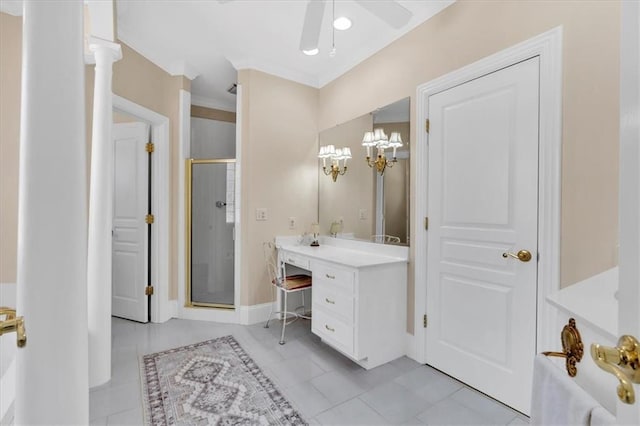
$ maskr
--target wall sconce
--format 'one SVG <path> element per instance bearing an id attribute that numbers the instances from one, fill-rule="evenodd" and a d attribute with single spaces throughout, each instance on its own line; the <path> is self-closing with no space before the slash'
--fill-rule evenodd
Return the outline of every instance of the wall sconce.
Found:
<path id="1" fill-rule="evenodd" d="M 391 168 L 397 162 L 396 155 L 396 149 L 403 146 L 400 132 L 392 132 L 389 139 L 382 128 L 379 128 L 372 131 L 365 132 L 362 143 L 362 145 L 366 147 L 367 154 L 366 159 L 367 164 L 371 167 L 375 166 L 378 172 L 382 175 L 387 167 Z M 393 148 L 393 156 L 392 160 L 387 160 L 385 153 L 385 148 Z M 377 148 L 377 158 L 372 161 L 371 158 L 371 147 Z"/>
<path id="2" fill-rule="evenodd" d="M 329 145 L 325 146 L 321 146 L 318 157 L 323 159 L 323 171 L 326 176 L 331 175 L 334 182 L 336 181 L 338 175 L 344 175 L 347 170 L 347 160 L 352 158 L 350 148 L 346 147 L 336 149 L 334 145 Z M 328 170 L 326 163 L 327 158 L 331 161 L 330 167 Z M 340 163 L 341 159 L 343 161 L 342 168 Z"/>

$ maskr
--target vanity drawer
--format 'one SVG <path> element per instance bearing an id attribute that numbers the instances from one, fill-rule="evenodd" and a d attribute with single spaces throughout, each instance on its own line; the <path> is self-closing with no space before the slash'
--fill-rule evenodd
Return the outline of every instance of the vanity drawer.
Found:
<path id="1" fill-rule="evenodd" d="M 339 268 L 335 266 L 322 263 L 315 264 L 312 272 L 314 283 L 317 282 L 321 285 L 325 286 L 334 290 L 345 292 L 350 295 L 354 294 L 355 270 Z"/>
<path id="2" fill-rule="evenodd" d="M 323 309 L 319 308 L 313 310 L 312 325 L 312 331 L 328 343 L 349 354 L 353 354 L 354 342 L 354 336 L 353 327 L 333 317 L 330 313 Z"/>
<path id="3" fill-rule="evenodd" d="M 310 269 L 310 262 L 308 258 L 303 256 L 298 255 L 294 253 L 283 251 L 282 254 L 281 260 L 286 263 L 292 265 L 308 270 Z"/>
<path id="4" fill-rule="evenodd" d="M 312 308 L 314 312 L 318 309 L 333 313 L 341 317 L 350 324 L 353 324 L 354 312 L 354 298 L 342 292 L 334 291 L 323 283 L 314 284 L 314 290 Z"/>

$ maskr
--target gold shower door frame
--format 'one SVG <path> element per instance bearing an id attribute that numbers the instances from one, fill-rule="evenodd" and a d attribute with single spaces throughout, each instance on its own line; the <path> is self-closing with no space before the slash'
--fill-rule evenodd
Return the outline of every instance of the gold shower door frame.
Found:
<path id="1" fill-rule="evenodd" d="M 192 242 L 192 210 L 193 166 L 199 164 L 213 164 L 236 163 L 236 159 L 187 159 L 185 169 L 186 176 L 185 183 L 185 273 L 186 277 L 185 284 L 185 307 L 190 308 L 211 308 L 235 310 L 235 305 L 211 303 L 199 302 L 193 302 L 191 297 L 192 259 L 192 252 L 191 248 Z"/>

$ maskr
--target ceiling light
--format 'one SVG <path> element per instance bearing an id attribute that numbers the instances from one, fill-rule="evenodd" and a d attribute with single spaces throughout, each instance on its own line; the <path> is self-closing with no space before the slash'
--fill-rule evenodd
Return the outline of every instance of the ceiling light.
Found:
<path id="1" fill-rule="evenodd" d="M 303 53 L 309 56 L 313 56 L 318 54 L 319 53 L 319 49 L 318 48 L 314 48 L 314 49 L 307 50 L 303 50 Z"/>
<path id="2" fill-rule="evenodd" d="M 335 19 L 333 23 L 334 28 L 338 30 L 346 30 L 348 29 L 352 26 L 352 22 L 349 18 L 345 17 L 338 17 L 340 18 Z"/>

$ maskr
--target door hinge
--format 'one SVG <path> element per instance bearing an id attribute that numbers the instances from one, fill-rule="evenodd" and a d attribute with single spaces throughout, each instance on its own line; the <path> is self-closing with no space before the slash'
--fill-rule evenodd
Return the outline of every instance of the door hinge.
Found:
<path id="1" fill-rule="evenodd" d="M 154 143 L 150 142 L 146 144 L 145 149 L 147 153 L 153 153 L 155 148 Z"/>
<path id="2" fill-rule="evenodd" d="M 428 134 L 430 130 L 430 121 L 427 117 L 425 124 L 425 129 Z"/>
<path id="3" fill-rule="evenodd" d="M 425 217 L 424 220 L 424 224 L 425 230 L 428 230 L 429 221 L 428 217 Z"/>
<path id="4" fill-rule="evenodd" d="M 145 294 L 146 296 L 150 296 L 154 294 L 154 287 L 152 286 L 149 286 L 145 287 Z"/>
<path id="5" fill-rule="evenodd" d="M 147 214 L 145 217 L 145 222 L 148 224 L 153 224 L 155 219 L 153 214 Z"/>
<path id="6" fill-rule="evenodd" d="M 428 320 L 427 321 L 427 316 L 425 313 L 423 316 L 423 328 L 427 328 Z"/>

